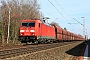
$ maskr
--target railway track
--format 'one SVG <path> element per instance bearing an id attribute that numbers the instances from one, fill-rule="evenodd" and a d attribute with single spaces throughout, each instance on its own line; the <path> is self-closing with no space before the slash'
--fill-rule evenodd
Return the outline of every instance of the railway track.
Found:
<path id="1" fill-rule="evenodd" d="M 20 46 L 21 45 L 17 46 L 15 46 L 9 47 L 11 46 L 5 47 L 0 47 L 0 59 L 3 59 L 17 56 L 21 55 L 35 52 L 48 49 L 57 47 L 66 45 L 75 43 L 75 41 L 73 42 L 66 42 L 58 43 L 48 44 L 44 44 L 34 45 Z"/>

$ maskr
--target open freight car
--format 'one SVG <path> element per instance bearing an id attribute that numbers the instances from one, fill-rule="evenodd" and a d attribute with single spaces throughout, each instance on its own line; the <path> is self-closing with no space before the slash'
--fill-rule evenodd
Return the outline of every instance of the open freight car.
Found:
<path id="1" fill-rule="evenodd" d="M 78 36 L 78 35 L 73 33 L 61 28 L 61 27 L 55 24 L 51 24 L 53 27 L 54 25 L 55 31 L 56 41 L 59 41 L 57 42 L 62 41 L 76 41 L 85 40 L 82 36 Z"/>
<path id="2" fill-rule="evenodd" d="M 63 29 L 58 26 L 54 24 L 50 24 L 53 26 L 54 26 L 55 30 L 55 37 L 57 42 L 62 41 L 63 41 L 63 36 L 62 34 L 63 32 L 62 33 Z"/>

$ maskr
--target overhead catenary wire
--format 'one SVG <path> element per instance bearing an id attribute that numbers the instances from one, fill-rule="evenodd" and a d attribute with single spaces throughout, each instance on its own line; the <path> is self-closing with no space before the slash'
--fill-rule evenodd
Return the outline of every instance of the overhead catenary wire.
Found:
<path id="1" fill-rule="evenodd" d="M 48 0 L 53 7 L 59 12 L 59 14 L 63 16 L 66 21 L 68 19 L 64 16 L 63 15 L 54 5 L 50 0 Z M 55 20 L 54 19 L 54 21 L 55 21 Z"/>
<path id="2" fill-rule="evenodd" d="M 56 2 L 63 11 L 69 16 L 69 14 L 67 14 L 65 10 L 64 10 L 62 6 L 61 8 L 61 5 L 56 1 L 58 0 L 55 0 Z"/>
<path id="3" fill-rule="evenodd" d="M 67 20 L 65 16 L 63 16 L 63 15 L 54 5 L 50 0 L 48 0 L 51 4 L 59 13 L 59 14 L 65 18 L 65 20 Z"/>
<path id="4" fill-rule="evenodd" d="M 67 20 L 65 16 L 64 16 L 63 15 L 54 5 L 50 0 L 48 0 L 50 3 L 59 13 L 61 15 L 65 18 L 63 19 Z M 55 20 L 54 19 L 54 21 L 55 21 Z"/>
<path id="5" fill-rule="evenodd" d="M 61 15 L 65 18 L 64 19 L 68 21 L 66 17 L 64 16 L 63 15 L 55 6 L 50 0 L 48 0 L 50 3 L 59 13 Z M 56 0 L 55 0 L 57 3 L 67 15 L 70 17 L 64 10 L 59 4 Z M 79 22 L 76 20 L 75 20 L 75 21 Z M 70 23 L 70 25 L 71 25 L 71 24 Z"/>
<path id="6" fill-rule="evenodd" d="M 63 16 L 63 15 L 54 5 L 50 0 L 48 0 L 58 12 L 66 19 L 64 20 L 67 20 L 65 16 Z M 63 10 L 64 10 L 59 4 L 56 0 L 55 0 L 57 3 L 62 9 Z M 64 12 L 70 17 L 65 11 Z"/>
<path id="7" fill-rule="evenodd" d="M 83 24 L 78 21 L 74 18 L 72 18 L 80 24 L 84 26 Z"/>
<path id="8" fill-rule="evenodd" d="M 57 1 L 58 0 L 55 0 L 58 5 L 67 15 L 68 16 L 71 18 L 73 18 L 68 14 L 66 12 Z M 72 19 L 81 25 L 84 26 L 84 24 L 83 24 L 74 18 Z M 70 25 L 71 25 L 71 24 L 70 23 Z"/>
<path id="9" fill-rule="evenodd" d="M 55 0 L 56 2 L 59 6 L 60 7 L 62 8 L 62 9 L 67 15 L 68 16 L 70 17 L 70 15 L 65 11 L 57 1 L 58 0 Z M 82 25 L 83 25 L 83 24 L 79 22 L 79 21 L 74 18 L 72 19 L 77 22 Z M 71 17 L 71 18 L 72 18 L 73 17 Z"/>

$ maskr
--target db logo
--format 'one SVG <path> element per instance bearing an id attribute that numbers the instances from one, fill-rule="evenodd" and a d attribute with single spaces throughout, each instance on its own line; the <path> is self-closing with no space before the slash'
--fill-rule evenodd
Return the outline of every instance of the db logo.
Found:
<path id="1" fill-rule="evenodd" d="M 29 32 L 29 30 L 26 30 L 26 32 Z"/>

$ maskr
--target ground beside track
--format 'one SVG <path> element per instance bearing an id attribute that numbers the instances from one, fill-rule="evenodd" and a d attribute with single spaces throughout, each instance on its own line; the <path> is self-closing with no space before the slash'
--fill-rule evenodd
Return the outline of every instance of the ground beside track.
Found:
<path id="1" fill-rule="evenodd" d="M 77 50 L 79 50 L 79 54 L 78 52 L 77 55 L 73 54 L 71 54 L 77 57 L 73 59 L 76 60 L 90 60 L 90 40 L 86 40 L 85 43 L 81 44 L 82 46 L 82 48 Z"/>
<path id="2" fill-rule="evenodd" d="M 72 42 L 74 44 L 70 44 L 62 46 L 57 47 L 44 50 L 40 51 L 38 51 L 31 53 L 26 54 L 17 56 L 15 57 L 4 59 L 7 60 L 72 60 L 77 56 L 75 56 L 72 54 L 71 55 L 69 51 L 74 47 L 82 43 L 82 41 L 79 41 L 74 43 Z M 72 51 L 72 53 L 76 53 L 77 52 Z M 80 48 L 79 46 L 78 48 Z"/>
<path id="3" fill-rule="evenodd" d="M 85 42 L 84 42 L 80 44 L 65 52 L 69 55 L 71 55 L 71 59 L 69 60 L 83 60 L 78 58 L 84 55 L 84 52 L 86 44 Z"/>

